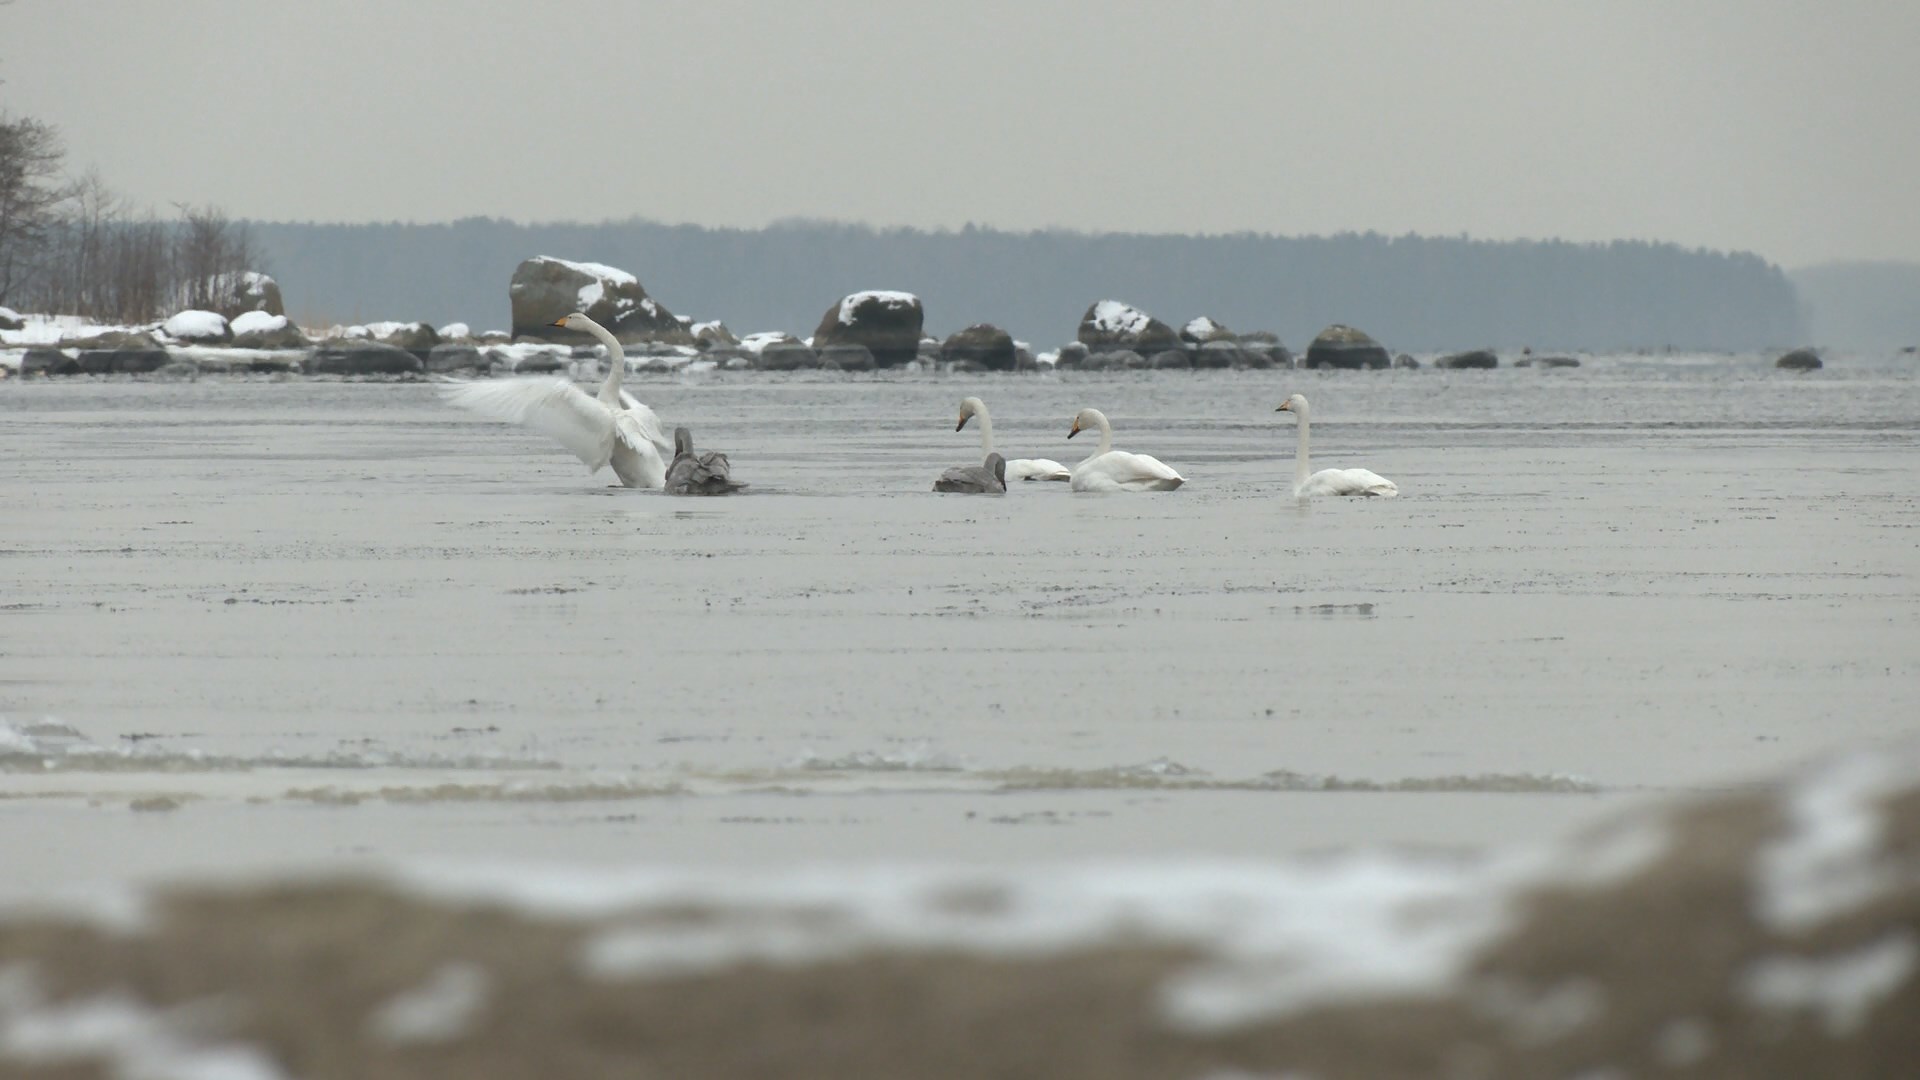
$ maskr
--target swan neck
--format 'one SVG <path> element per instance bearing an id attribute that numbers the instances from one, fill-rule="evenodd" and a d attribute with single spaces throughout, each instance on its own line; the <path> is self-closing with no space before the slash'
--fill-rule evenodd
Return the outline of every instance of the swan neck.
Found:
<path id="1" fill-rule="evenodd" d="M 1112 433 L 1111 426 L 1104 414 L 1096 414 L 1100 435 L 1098 453 L 1104 455 L 1112 451 Z"/>
<path id="2" fill-rule="evenodd" d="M 983 407 L 975 410 L 980 426 L 983 454 L 991 454 L 994 450 L 993 431 L 991 417 Z"/>
<path id="3" fill-rule="evenodd" d="M 1296 491 L 1305 484 L 1310 475 L 1309 452 L 1310 434 L 1309 436 L 1310 424 L 1308 416 L 1305 411 L 1298 412 L 1297 429 L 1297 444 L 1295 478 Z"/>
<path id="4" fill-rule="evenodd" d="M 611 362 L 609 373 L 601 391 L 602 398 L 617 401 L 625 365 L 624 350 L 617 338 L 596 322 L 588 321 L 588 333 L 598 340 L 607 348 Z"/>

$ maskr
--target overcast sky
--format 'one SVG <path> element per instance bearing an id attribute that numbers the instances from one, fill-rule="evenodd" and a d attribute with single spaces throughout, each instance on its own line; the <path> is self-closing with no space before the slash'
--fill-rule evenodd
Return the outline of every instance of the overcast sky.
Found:
<path id="1" fill-rule="evenodd" d="M 97 167 L 109 184 L 144 204 L 214 203 L 232 215 L 293 221 L 440 220 L 483 214 L 525 221 L 623 218 L 749 226 L 794 216 L 921 226 L 1069 227 L 1090 230 L 1315 233 L 1349 230 L 1602 240 L 1626 237 L 1752 250 L 1789 267 L 1842 258 L 1920 258 L 1920 5 L 1909 0 L 1589 0 L 1295 0 L 967 0 L 963 2 L 449 0 L 17 0 L 0 8 L 0 108 L 58 125 L 75 168 Z"/>

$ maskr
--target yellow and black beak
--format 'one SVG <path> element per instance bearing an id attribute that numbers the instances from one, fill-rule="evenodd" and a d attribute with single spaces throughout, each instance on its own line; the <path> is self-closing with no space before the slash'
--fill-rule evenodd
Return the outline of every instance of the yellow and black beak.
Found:
<path id="1" fill-rule="evenodd" d="M 961 416 L 958 421 L 955 428 L 956 432 L 962 430 L 965 426 L 969 418 L 968 416 Z"/>
<path id="2" fill-rule="evenodd" d="M 1284 402 L 1273 411 L 1290 411 L 1290 402 Z"/>
<path id="3" fill-rule="evenodd" d="M 1080 426 L 1077 417 L 1071 429 L 1068 434 L 1067 438 L 1071 439 L 1082 430 Z"/>
<path id="4" fill-rule="evenodd" d="M 567 319 L 563 317 L 555 320 L 549 324 L 556 327 L 564 327 Z"/>

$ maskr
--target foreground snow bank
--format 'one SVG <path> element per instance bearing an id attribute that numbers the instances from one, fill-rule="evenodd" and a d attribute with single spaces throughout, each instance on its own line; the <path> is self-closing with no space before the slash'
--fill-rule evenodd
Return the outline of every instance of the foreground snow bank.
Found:
<path id="1" fill-rule="evenodd" d="M 1645 1075 L 1677 1070 L 1724 1076 L 1905 1076 L 1920 1045 L 1920 773 L 1913 748 L 1840 759 L 1772 785 L 1642 811 L 1557 850 L 1454 860 L 1370 851 L 1265 864 L 1170 862 L 995 869 L 899 866 L 718 870 L 412 864 L 381 878 L 151 892 L 97 926 L 78 913 L 0 917 L 0 1070 L 56 1060 L 116 1065 L 129 1046 L 223 1055 L 263 1076 L 324 1060 L 335 1065 L 311 1076 L 381 1075 L 462 1076 L 486 1060 L 502 1075 L 534 1075 L 575 1056 L 624 1074 L 763 1076 L 769 1048 L 804 1046 L 784 1072 L 799 1076 L 1452 1076 L 1466 1060 L 1477 1077 Z M 85 1022 L 114 1039 L 63 1038 Z"/>

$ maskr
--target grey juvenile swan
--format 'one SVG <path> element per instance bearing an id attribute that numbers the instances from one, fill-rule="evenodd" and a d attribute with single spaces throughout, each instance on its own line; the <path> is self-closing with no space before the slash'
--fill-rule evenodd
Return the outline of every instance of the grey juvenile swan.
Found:
<path id="1" fill-rule="evenodd" d="M 958 466 L 947 469 L 933 485 L 933 491 L 949 493 L 991 493 L 1004 494 L 1006 490 L 1006 462 L 1003 456 L 997 453 L 990 453 L 983 465 L 969 466 Z"/>
<path id="2" fill-rule="evenodd" d="M 690 429 L 682 426 L 676 428 L 674 434 L 675 455 L 667 471 L 664 491 L 674 495 L 726 495 L 743 488 L 746 484 L 730 480 L 729 460 L 725 454 L 717 452 L 695 453 Z"/>

